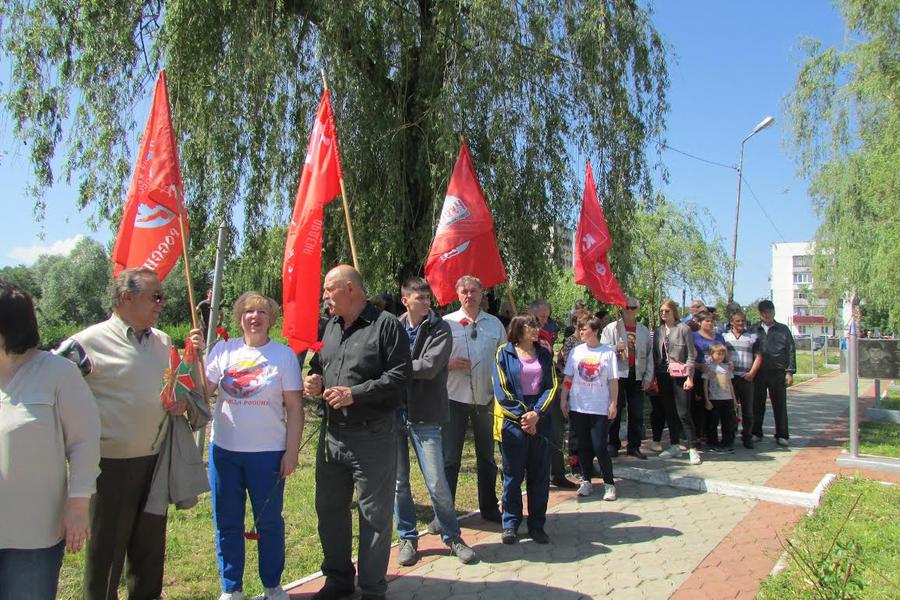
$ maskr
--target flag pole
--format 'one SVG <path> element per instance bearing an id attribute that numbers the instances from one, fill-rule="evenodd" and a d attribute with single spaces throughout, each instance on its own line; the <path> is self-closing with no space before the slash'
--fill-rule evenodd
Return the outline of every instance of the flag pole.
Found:
<path id="1" fill-rule="evenodd" d="M 343 177 L 341 172 L 339 181 L 346 227 L 348 234 L 351 253 L 354 268 L 359 271 L 359 266 L 356 249 L 352 225 L 350 218 L 349 208 L 345 186 Z M 321 76 L 323 81 L 323 85 L 326 92 L 329 91 L 324 69 L 320 69 Z"/>
<path id="2" fill-rule="evenodd" d="M 185 209 L 183 199 L 177 186 L 173 186 L 175 192 L 178 209 L 178 219 L 182 243 L 182 256 L 187 286 L 192 324 L 192 329 L 199 329 L 199 322 L 195 302 L 195 298 L 188 256 L 188 240 L 186 234 L 184 223 L 184 211 Z M 205 375 L 205 363 L 202 352 L 197 352 L 196 355 L 199 366 L 199 372 L 204 399 L 207 397 L 207 383 Z"/>

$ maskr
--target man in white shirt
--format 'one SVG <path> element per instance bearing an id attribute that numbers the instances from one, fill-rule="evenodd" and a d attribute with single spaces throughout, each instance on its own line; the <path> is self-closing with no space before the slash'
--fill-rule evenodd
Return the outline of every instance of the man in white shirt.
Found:
<path id="1" fill-rule="evenodd" d="M 499 319 L 481 310 L 480 306 L 483 293 L 482 284 L 476 277 L 465 275 L 456 282 L 456 289 L 461 305 L 460 309 L 443 317 L 451 327 L 453 338 L 447 385 L 449 400 L 449 420 L 442 432 L 445 471 L 455 503 L 456 490 L 466 429 L 471 419 L 476 451 L 479 508 L 483 519 L 499 523 L 501 519 L 496 491 L 498 469 L 494 458 L 492 369 L 497 348 L 507 341 L 506 333 Z M 434 522 L 428 530 L 438 530 Z"/>

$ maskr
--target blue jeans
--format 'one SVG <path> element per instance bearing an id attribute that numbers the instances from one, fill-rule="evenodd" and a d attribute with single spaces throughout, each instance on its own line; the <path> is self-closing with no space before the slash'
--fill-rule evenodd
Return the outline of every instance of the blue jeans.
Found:
<path id="1" fill-rule="evenodd" d="M 56 596 L 59 574 L 63 558 L 65 543 L 61 541 L 57 544 L 48 548 L 34 549 L 0 549 L 0 600 L 54 600 Z"/>
<path id="2" fill-rule="evenodd" d="M 405 539 L 417 539 L 418 535 L 415 510 L 409 479 L 410 475 L 409 442 L 411 441 L 427 488 L 430 496 L 435 516 L 442 529 L 442 539 L 446 542 L 461 535 L 453 500 L 444 470 L 441 426 L 435 423 L 409 422 L 406 410 L 400 408 L 397 412 L 398 423 L 397 452 L 397 479 L 394 511 L 399 537 Z"/>
<path id="3" fill-rule="evenodd" d="M 481 515 L 494 515 L 498 513 L 497 505 L 496 484 L 498 471 L 494 455 L 493 420 L 493 404 L 483 405 L 471 405 L 450 400 L 449 405 L 449 422 L 442 429 L 445 474 L 455 503 L 456 491 L 466 430 L 469 420 L 471 420 L 474 437 L 477 471 L 478 499 Z"/>
<path id="4" fill-rule="evenodd" d="M 528 513 L 527 525 L 529 531 L 544 529 L 549 495 L 550 473 L 550 446 L 547 438 L 551 435 L 552 425 L 547 415 L 539 420 L 536 436 L 526 434 L 519 425 L 504 418 L 502 426 L 500 448 L 503 461 L 503 483 L 502 500 L 503 504 L 502 525 L 503 529 L 517 529 L 522 520 L 523 512 L 521 485 L 524 479 L 526 486 Z"/>
<path id="5" fill-rule="evenodd" d="M 259 575 L 264 587 L 275 587 L 280 585 L 285 559 L 284 521 L 282 517 L 284 482 L 280 477 L 281 460 L 285 451 L 252 452 L 238 452 L 226 450 L 213 444 L 210 448 L 209 473 L 214 524 L 216 528 L 216 545 L 222 590 L 228 593 L 241 590 L 245 560 L 245 542 L 244 533 L 246 498 L 245 491 L 249 493 L 254 517 L 260 537 L 256 542 L 259 559 Z"/>

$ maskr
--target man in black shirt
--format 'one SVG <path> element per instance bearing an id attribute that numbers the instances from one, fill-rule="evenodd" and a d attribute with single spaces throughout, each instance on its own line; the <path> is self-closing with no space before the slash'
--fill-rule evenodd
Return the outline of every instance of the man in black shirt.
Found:
<path id="1" fill-rule="evenodd" d="M 751 331 L 757 335 L 762 356 L 761 368 L 755 380 L 754 391 L 753 441 L 762 441 L 762 426 L 765 414 L 767 392 L 771 401 L 775 424 L 775 441 L 780 446 L 787 447 L 789 438 L 788 419 L 786 401 L 786 390 L 793 382 L 793 375 L 796 371 L 795 343 L 790 329 L 785 325 L 774 320 L 774 304 L 768 300 L 762 300 L 758 305 L 761 322 Z"/>
<path id="2" fill-rule="evenodd" d="M 323 333 L 323 347 L 312 361 L 309 375 L 304 382 L 304 394 L 311 397 L 322 395 L 324 415 L 316 461 L 316 507 L 320 540 L 324 555 L 322 571 L 326 578 L 325 586 L 313 597 L 319 600 L 342 598 L 353 593 L 355 570 L 352 561 L 351 505 L 355 488 L 358 494 L 359 530 L 358 578 L 363 600 L 383 599 L 387 589 L 386 577 L 393 529 L 392 519 L 396 472 L 396 410 L 404 394 L 411 367 L 408 337 L 398 320 L 368 303 L 359 272 L 345 264 L 330 270 L 324 281 L 323 298 L 331 316 Z"/>

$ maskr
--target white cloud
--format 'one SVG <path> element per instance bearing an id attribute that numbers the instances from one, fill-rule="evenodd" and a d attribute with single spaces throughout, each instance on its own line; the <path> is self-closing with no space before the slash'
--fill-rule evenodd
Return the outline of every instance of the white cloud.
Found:
<path id="1" fill-rule="evenodd" d="M 35 244 L 31 246 L 18 246 L 11 249 L 6 255 L 18 263 L 30 265 L 40 256 L 45 255 L 68 255 L 74 247 L 85 236 L 80 233 L 70 238 L 56 241 L 46 244 Z"/>

